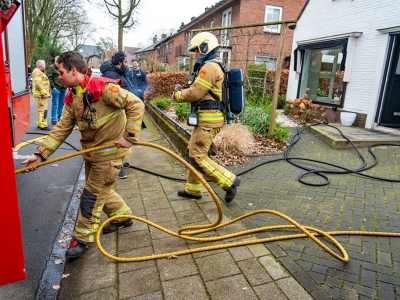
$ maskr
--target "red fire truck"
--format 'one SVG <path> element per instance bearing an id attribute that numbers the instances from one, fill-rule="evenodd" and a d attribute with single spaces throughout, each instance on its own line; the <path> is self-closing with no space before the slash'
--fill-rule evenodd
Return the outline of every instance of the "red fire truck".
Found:
<path id="1" fill-rule="evenodd" d="M 1 243 L 0 250 L 0 285 L 18 281 L 26 278 L 18 200 L 14 162 L 12 148 L 22 140 L 30 124 L 30 96 L 28 83 L 27 68 L 26 42 L 23 0 L 13 0 L 10 8 L 1 6 L 1 35 L 2 33 L 0 52 L 0 83 L 1 95 L 0 120 L 2 135 L 2 145 L 0 149 L 0 153 L 2 160 L 2 184 L 3 188 L 2 213 L 0 220 L 0 239 Z"/>

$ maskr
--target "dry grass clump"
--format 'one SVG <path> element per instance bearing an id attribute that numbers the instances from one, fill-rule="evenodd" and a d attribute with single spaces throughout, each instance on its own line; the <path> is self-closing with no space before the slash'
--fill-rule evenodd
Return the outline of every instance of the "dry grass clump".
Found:
<path id="1" fill-rule="evenodd" d="M 217 146 L 219 151 L 223 153 L 228 152 L 240 152 L 246 154 L 250 152 L 254 143 L 254 139 L 253 134 L 248 127 L 239 123 L 234 123 L 229 125 L 225 125 L 221 130 L 219 134 L 215 137 L 213 141 Z"/>

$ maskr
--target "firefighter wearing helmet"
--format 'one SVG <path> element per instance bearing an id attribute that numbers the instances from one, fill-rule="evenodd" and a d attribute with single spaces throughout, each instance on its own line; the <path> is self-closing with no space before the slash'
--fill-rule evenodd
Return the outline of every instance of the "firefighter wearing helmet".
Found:
<path id="1" fill-rule="evenodd" d="M 222 85 L 224 78 L 224 74 L 219 65 L 211 60 L 219 60 L 218 54 L 219 44 L 217 38 L 212 34 L 208 32 L 203 32 L 196 35 L 191 39 L 188 51 L 194 52 L 197 59 L 194 66 L 194 72 L 187 85 L 183 90 L 175 91 L 172 95 L 172 99 L 178 102 L 186 102 L 191 103 L 192 112 L 197 121 L 187 147 L 186 152 L 186 160 L 198 171 L 205 177 L 209 179 L 226 192 L 225 198 L 225 202 L 230 203 L 236 195 L 238 186 L 240 185 L 241 179 L 208 157 L 208 153 L 214 137 L 218 134 L 225 123 L 225 119 L 224 114 L 221 110 L 222 92 Z M 185 188 L 178 191 L 179 196 L 188 198 L 201 199 L 202 195 L 202 182 L 188 169 Z"/>
<path id="2" fill-rule="evenodd" d="M 36 67 L 33 71 L 32 75 L 33 79 L 33 93 L 37 107 L 37 114 L 36 123 L 38 128 L 42 130 L 50 130 L 47 121 L 47 103 L 50 96 L 50 83 L 48 78 L 44 72 L 46 67 L 45 60 L 38 60 L 36 63 Z"/>

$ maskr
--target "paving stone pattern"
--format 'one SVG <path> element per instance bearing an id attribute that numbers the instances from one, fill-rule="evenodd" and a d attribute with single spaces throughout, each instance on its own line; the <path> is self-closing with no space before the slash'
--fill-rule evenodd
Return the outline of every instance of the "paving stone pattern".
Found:
<path id="1" fill-rule="evenodd" d="M 361 230 L 375 232 L 400 232 L 399 196 L 400 184 L 367 178 L 354 174 L 328 175 L 331 181 L 330 185 L 318 187 L 302 184 L 296 179 L 304 171 L 284 161 L 267 164 L 242 175 L 242 181 L 238 196 L 230 207 L 238 215 L 260 209 L 270 209 L 283 213 L 304 226 L 310 226 L 327 231 L 336 231 Z M 314 299 L 400 299 L 400 238 L 370 236 L 343 235 L 334 237 L 342 244 L 349 256 L 349 262 L 345 263 L 335 259 L 308 239 L 298 239 L 266 244 L 267 247 Z M 355 150 L 351 149 L 333 149 L 305 131 L 300 141 L 296 144 L 291 152 L 291 156 L 324 161 L 351 169 L 359 168 L 362 164 Z M 399 147 L 379 146 L 374 152 L 380 161 L 377 166 L 365 172 L 373 176 L 400 179 L 400 154 Z M 252 228 L 260 226 L 283 225 L 286 221 L 272 215 L 258 215 L 249 219 L 246 224 Z M 310 168 L 332 170 L 338 169 L 320 164 L 301 161 L 295 161 Z M 278 157 L 278 155 L 253 158 L 247 168 Z M 304 178 L 307 182 L 316 183 L 324 182 L 318 176 L 310 175 Z M 359 151 L 366 157 L 369 164 L 373 161 L 365 147 Z M 261 237 L 280 235 L 284 231 L 258 235 Z M 233 169 L 238 172 L 244 171 L 242 166 Z M 327 245 L 331 244 L 325 239 L 321 239 Z"/>
<path id="2" fill-rule="evenodd" d="M 400 299 L 400 238 L 343 235 L 335 237 L 348 252 L 350 259 L 348 263 L 339 262 L 306 238 L 181 255 L 176 259 L 163 259 L 126 263 L 118 263 L 103 256 L 94 244 L 89 248 L 81 259 L 66 264 L 64 273 L 70 275 L 62 281 L 58 299 L 133 299 L 137 300 L 186 299 L 291 299 L 361 299 Z M 299 183 L 297 178 L 303 171 L 283 161 L 263 165 L 240 176 L 242 180 L 237 197 L 230 205 L 223 204 L 223 221 L 260 209 L 275 210 L 288 216 L 303 225 L 315 227 L 326 231 L 347 230 L 358 230 L 400 232 L 399 211 L 399 184 L 365 178 L 355 174 L 329 175 L 331 182 L 328 186 L 314 187 Z M 131 169 L 126 169 L 127 179 L 117 181 L 116 190 L 126 201 L 135 215 L 176 232 L 180 228 L 188 225 L 213 223 L 217 217 L 216 205 L 208 192 L 204 192 L 202 200 L 183 199 L 177 196 L 177 190 L 183 187 L 184 183 L 163 178 Z M 221 241 L 202 243 L 175 238 L 147 224 L 135 221 L 133 226 L 108 235 L 102 235 L 101 242 L 106 251 L 124 257 L 137 257 L 220 244 Z M 320 160 L 355 168 L 361 165 L 354 151 L 349 149 L 332 149 L 310 134 L 304 133 L 302 138 L 293 149 L 291 156 Z M 185 178 L 186 169 L 171 156 L 156 149 L 134 145 L 131 155 L 127 159 L 132 165 L 174 177 Z M 376 151 L 380 163 L 367 173 L 377 176 L 399 178 L 399 149 L 382 147 Z M 263 226 L 284 225 L 288 223 L 274 215 L 257 214 L 233 225 L 201 236 L 220 235 Z M 148 128 L 142 131 L 141 140 L 155 143 L 168 148 L 168 143 L 158 132 L 150 120 L 144 119 Z M 263 162 L 283 157 L 281 154 L 254 158 L 246 165 L 229 168 L 237 173 Z M 287 230 L 256 234 L 261 238 L 297 232 L 288 228 Z M 322 183 L 321 178 L 311 175 L 304 178 L 313 183 Z M 228 240 L 223 243 L 256 238 L 247 236 Z M 328 167 L 317 163 L 307 164 L 317 169 Z M 211 185 L 221 198 L 225 195 L 216 186 Z M 338 252 L 326 239 L 321 239 L 330 247 Z M 366 155 L 366 149 L 361 149 L 362 153 Z"/>
<path id="3" fill-rule="evenodd" d="M 142 261 L 130 263 L 116 262 L 104 256 L 95 245 L 91 245 L 79 260 L 66 263 L 64 273 L 69 276 L 62 280 L 57 299 L 62 300 L 76 299 L 80 300 L 93 299 L 107 300 L 114 299 L 157 300 L 218 299 L 265 299 L 280 300 L 291 299 L 312 300 L 311 296 L 263 244 L 253 245 L 180 255 L 176 258 Z M 132 210 L 134 215 L 150 221 L 175 232 L 184 226 L 214 223 L 217 219 L 216 205 L 207 191 L 202 199 L 196 201 L 177 197 L 177 190 L 184 186 L 184 181 L 174 181 L 145 173 L 130 168 L 125 170 L 129 178 L 117 181 L 115 189 L 125 200 Z M 108 253 L 122 257 L 138 257 L 208 246 L 255 238 L 254 236 L 234 238 L 224 241 L 203 242 L 189 241 L 174 237 L 145 223 L 134 221 L 133 226 L 108 235 L 101 235 L 101 244 Z M 125 159 L 135 166 L 176 178 L 184 178 L 186 171 L 182 165 L 169 155 L 157 149 L 139 146 L 134 146 L 131 155 Z M 168 148 L 167 142 L 152 125 L 150 120 L 145 119 L 147 129 L 142 131 L 141 140 L 155 143 Z M 216 236 L 245 230 L 246 226 L 241 221 L 228 227 L 220 229 L 216 232 L 205 233 L 201 236 Z M 233 213 L 223 202 L 223 222 L 232 219 Z"/>

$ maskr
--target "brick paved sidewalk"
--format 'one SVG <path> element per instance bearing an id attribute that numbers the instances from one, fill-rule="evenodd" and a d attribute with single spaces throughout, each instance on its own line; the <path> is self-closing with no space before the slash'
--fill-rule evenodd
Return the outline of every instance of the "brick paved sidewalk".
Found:
<path id="1" fill-rule="evenodd" d="M 64 273 L 70 275 L 62 281 L 58 299 L 217 299 L 312 299 L 302 286 L 293 278 L 287 270 L 263 244 L 252 245 L 179 256 L 177 259 L 163 259 L 129 263 L 118 263 L 103 256 L 95 245 L 91 246 L 79 260 L 66 263 Z M 211 196 L 206 192 L 201 200 L 183 199 L 177 196 L 177 190 L 184 186 L 184 182 L 165 179 L 135 170 L 126 168 L 127 179 L 117 181 L 116 189 L 131 208 L 134 214 L 173 231 L 185 226 L 211 223 L 217 219 L 217 209 Z M 218 244 L 222 242 L 204 243 L 194 242 L 172 237 L 157 229 L 135 221 L 133 226 L 112 234 L 102 236 L 102 244 L 106 251 L 112 254 L 118 253 L 121 257 L 136 257 L 169 252 Z M 172 157 L 157 149 L 139 146 L 134 146 L 131 155 L 127 160 L 132 165 L 173 177 L 184 178 L 186 172 L 184 167 Z M 149 120 L 144 119 L 148 128 L 142 131 L 141 141 L 157 143 L 165 148 L 169 146 Z M 240 222 L 220 230 L 216 233 L 220 235 L 248 229 Z M 232 212 L 227 205 L 223 204 L 224 222 L 232 218 Z"/>
<path id="2" fill-rule="evenodd" d="M 240 195 L 230 207 L 237 216 L 247 212 L 259 209 L 269 209 L 276 210 L 287 215 L 302 225 L 312 226 L 326 231 L 353 230 L 400 232 L 400 203 L 399 198 L 400 184 L 370 179 L 353 174 L 337 175 L 329 175 L 331 182 L 328 186 L 314 187 L 299 183 L 297 178 L 303 171 L 284 161 L 265 165 L 243 175 L 243 183 L 240 187 Z M 314 299 L 400 299 L 400 238 L 356 236 L 336 236 L 351 258 L 348 263 L 343 263 L 331 257 L 307 238 L 266 244 L 271 253 L 282 263 Z M 292 156 L 320 160 L 354 169 L 362 165 L 353 149 L 333 149 L 306 131 L 292 151 Z M 379 165 L 366 172 L 372 176 L 400 179 L 400 152 L 398 147 L 381 146 L 374 150 L 379 159 Z M 275 217 L 254 218 L 246 221 L 246 225 L 251 228 L 255 227 L 285 224 L 287 223 Z M 246 168 L 276 158 L 280 156 L 266 156 L 254 159 Z M 316 169 L 328 169 L 321 164 L 300 162 Z M 315 176 L 306 176 L 307 182 L 322 183 L 321 179 Z M 370 165 L 372 159 L 365 148 L 360 150 L 363 155 L 367 157 Z M 235 168 L 237 172 L 244 171 L 242 166 Z M 276 235 L 283 234 L 277 231 Z"/>

